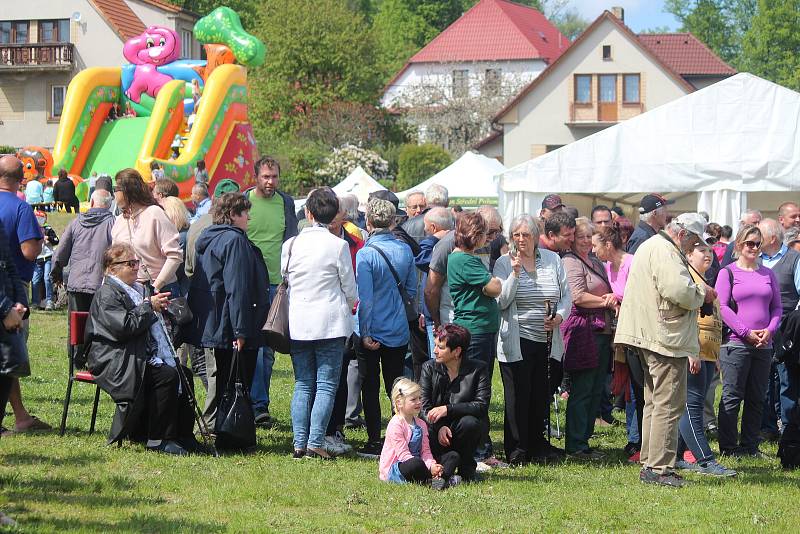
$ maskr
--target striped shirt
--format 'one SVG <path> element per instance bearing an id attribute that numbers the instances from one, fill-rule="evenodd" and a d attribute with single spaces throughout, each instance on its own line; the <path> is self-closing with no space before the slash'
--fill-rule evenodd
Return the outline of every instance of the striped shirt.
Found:
<path id="1" fill-rule="evenodd" d="M 531 277 L 525 269 L 520 269 L 519 281 L 515 298 L 519 320 L 520 337 L 536 342 L 546 342 L 546 333 L 544 329 L 544 321 L 546 313 L 545 300 L 549 299 L 554 310 L 561 297 L 557 273 L 556 269 L 543 269 L 541 257 L 537 254 L 536 263 L 536 272 Z"/>

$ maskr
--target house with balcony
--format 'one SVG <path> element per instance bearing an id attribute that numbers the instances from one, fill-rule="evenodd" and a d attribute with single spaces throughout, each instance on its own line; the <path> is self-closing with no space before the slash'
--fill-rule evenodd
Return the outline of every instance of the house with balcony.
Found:
<path id="1" fill-rule="evenodd" d="M 199 16 L 161 0 L 26 0 L 21 2 L 4 2 L 0 17 L 0 144 L 16 147 L 35 145 L 51 148 L 54 143 L 68 85 L 72 78 L 84 68 L 96 66 L 119 66 L 127 63 L 122 54 L 123 44 L 153 24 L 175 29 L 180 39 L 182 57 L 196 59 L 201 57 L 201 45 L 194 39 L 192 29 Z"/>
<path id="2" fill-rule="evenodd" d="M 614 7 L 614 12 L 606 11 L 588 27 L 562 55 L 530 83 L 495 116 L 493 123 L 494 132 L 474 147 L 485 155 L 499 159 L 508 167 L 516 165 L 640 114 L 737 73 L 690 33 L 636 35 L 624 23 L 624 10 Z"/>

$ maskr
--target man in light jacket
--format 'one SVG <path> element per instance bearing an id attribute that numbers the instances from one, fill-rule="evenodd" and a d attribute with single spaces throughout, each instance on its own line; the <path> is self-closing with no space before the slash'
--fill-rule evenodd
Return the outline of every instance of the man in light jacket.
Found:
<path id="1" fill-rule="evenodd" d="M 645 393 L 644 419 L 642 425 L 641 482 L 677 487 L 685 485 L 684 480 L 673 471 L 677 455 L 678 424 L 686 402 L 687 357 L 699 355 L 699 338 L 697 322 L 698 309 L 705 303 L 713 302 L 716 297 L 714 289 L 704 284 L 694 283 L 687 262 L 681 251 L 680 242 L 691 234 L 702 241 L 705 221 L 698 213 L 685 213 L 675 218 L 666 228 L 641 244 L 633 260 L 618 321 L 615 343 L 629 346 L 638 354 L 644 371 Z"/>

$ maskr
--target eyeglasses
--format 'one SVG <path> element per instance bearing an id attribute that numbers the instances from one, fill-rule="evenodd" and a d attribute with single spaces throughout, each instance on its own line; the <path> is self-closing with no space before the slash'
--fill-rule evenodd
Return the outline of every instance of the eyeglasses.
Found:
<path id="1" fill-rule="evenodd" d="M 528 239 L 532 237 L 532 234 L 527 232 L 516 232 L 512 233 L 512 238 L 515 238 Z"/>
<path id="2" fill-rule="evenodd" d="M 113 262 L 112 265 L 126 265 L 130 268 L 132 269 L 137 268 L 140 264 L 140 260 L 138 259 L 130 259 L 132 260 L 128 260 Z"/>
<path id="3" fill-rule="evenodd" d="M 748 240 L 743 243 L 744 246 L 753 249 L 759 249 L 761 246 L 761 241 L 756 241 Z"/>

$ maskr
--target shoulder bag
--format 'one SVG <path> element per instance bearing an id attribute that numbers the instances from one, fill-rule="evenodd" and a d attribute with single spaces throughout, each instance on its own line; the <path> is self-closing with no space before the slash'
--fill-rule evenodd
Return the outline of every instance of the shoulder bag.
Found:
<path id="1" fill-rule="evenodd" d="M 419 315 L 415 302 L 410 297 L 403 286 L 398 274 L 385 254 L 381 249 L 371 244 L 367 246 L 377 251 L 383 259 L 391 272 L 396 284 L 401 300 L 403 304 L 408 322 L 417 322 Z"/>
<path id="2" fill-rule="evenodd" d="M 735 300 L 733 296 L 734 279 L 733 274 L 730 268 L 727 266 L 722 269 L 727 271 L 729 279 L 730 287 L 730 293 L 728 302 L 728 306 L 734 313 L 738 313 L 738 305 Z M 732 332 L 731 328 L 723 321 L 722 330 L 722 340 L 723 344 L 727 342 L 731 336 Z"/>
<path id="3" fill-rule="evenodd" d="M 289 248 L 286 269 L 286 273 L 277 288 L 271 303 L 265 324 L 262 328 L 267 343 L 273 350 L 287 355 L 290 351 L 289 312 L 288 279 L 288 275 L 292 250 L 295 243 L 299 236 L 295 236 Z"/>

